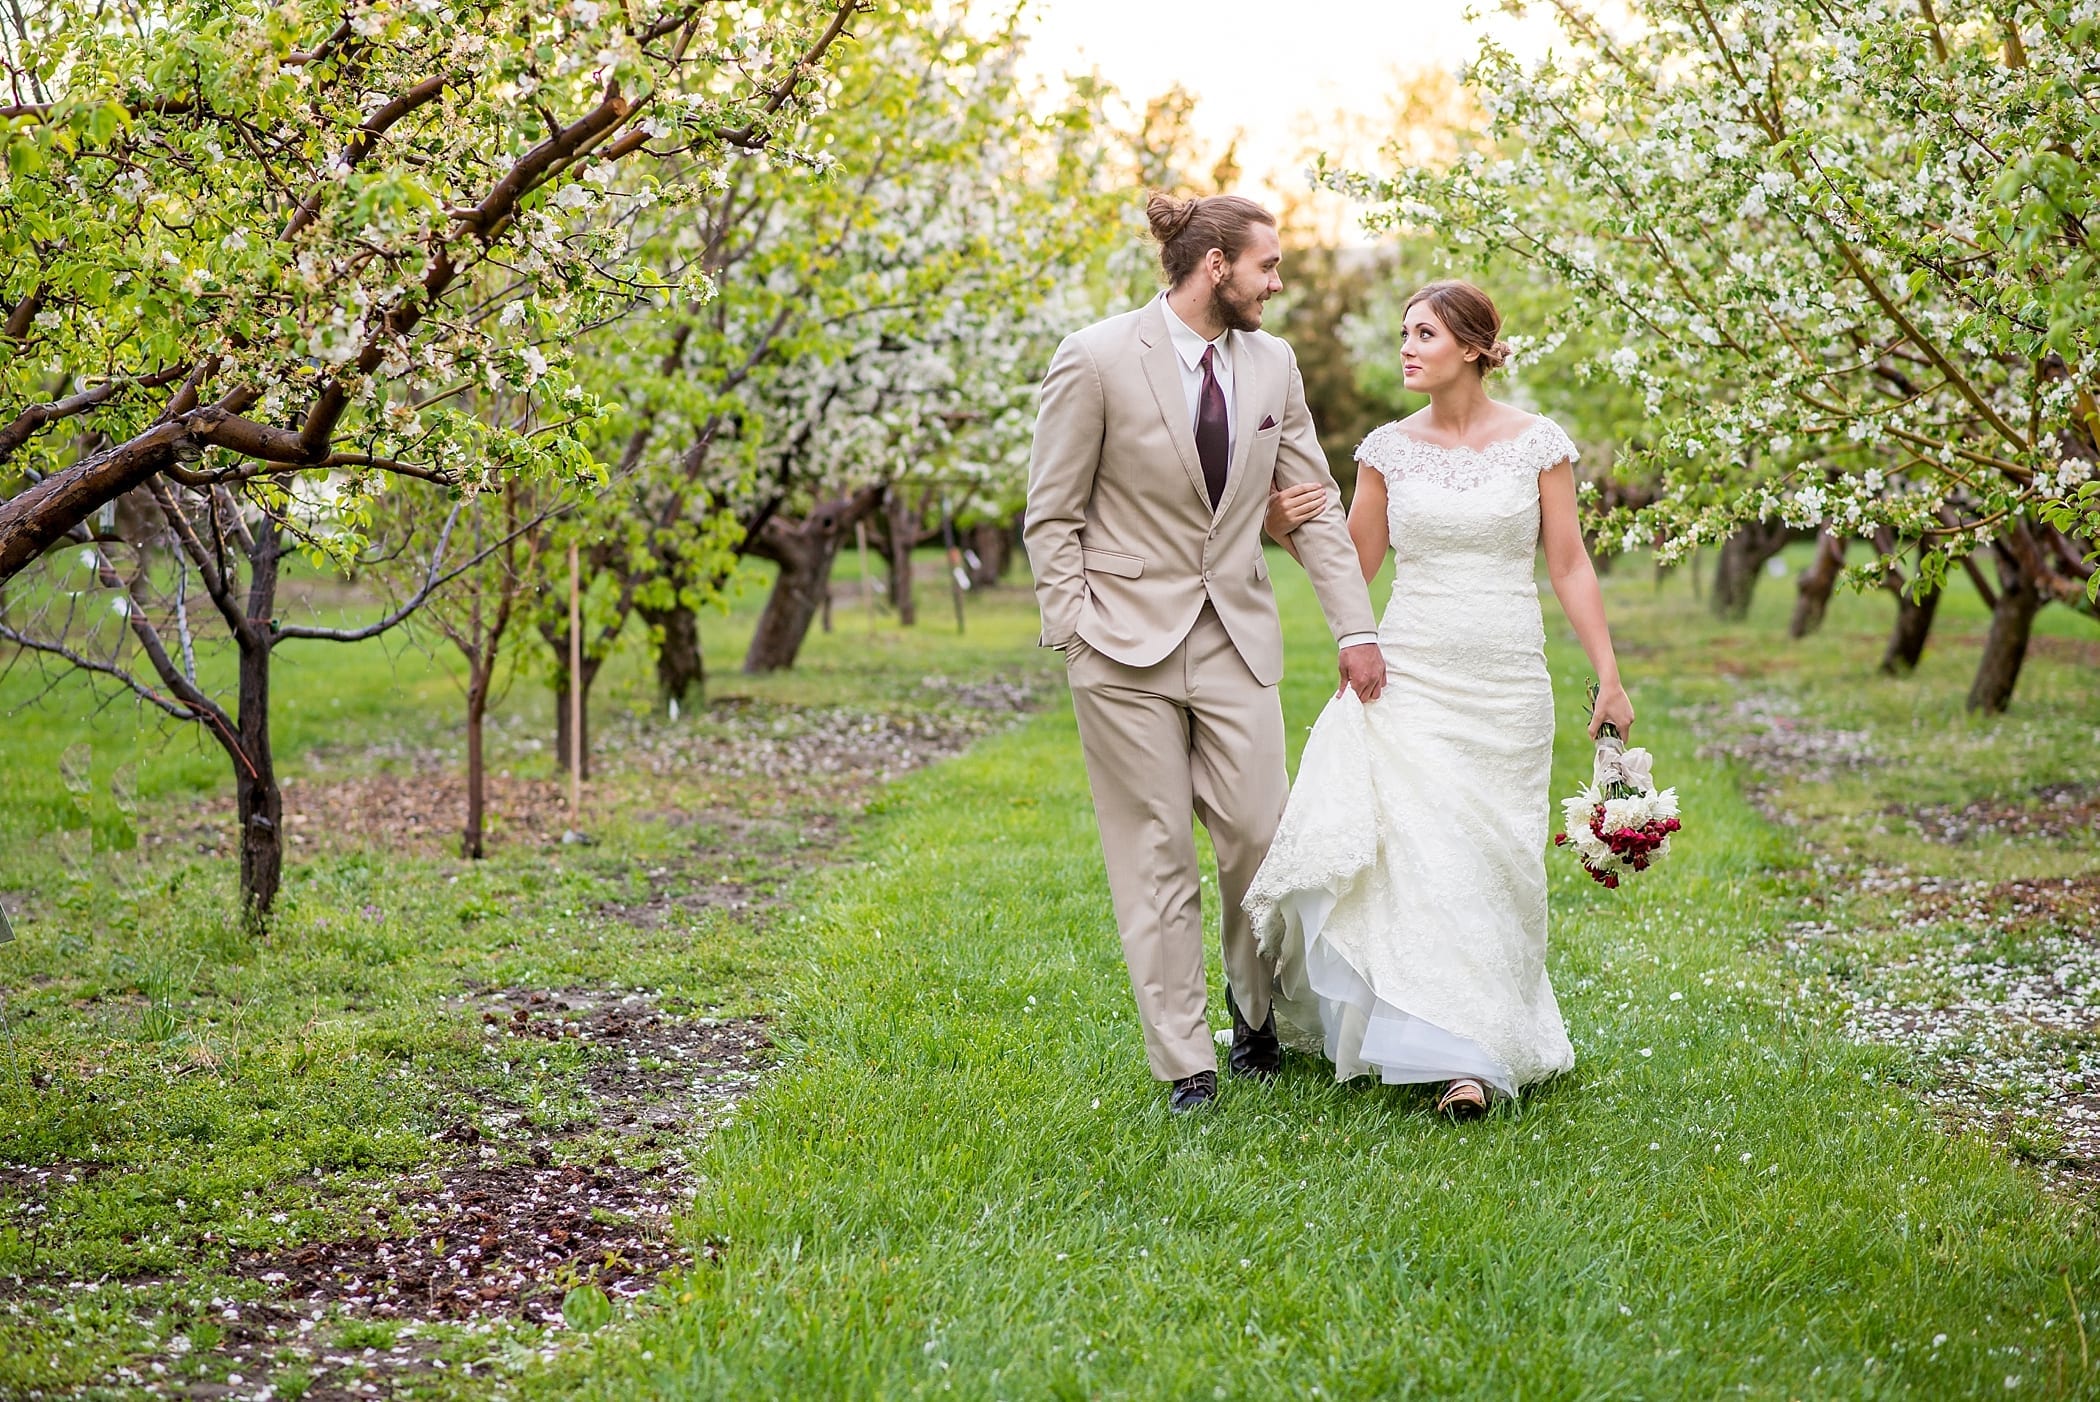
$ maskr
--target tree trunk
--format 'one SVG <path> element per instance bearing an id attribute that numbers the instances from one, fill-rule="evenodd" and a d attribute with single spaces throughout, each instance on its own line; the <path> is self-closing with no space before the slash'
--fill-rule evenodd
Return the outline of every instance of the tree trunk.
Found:
<path id="1" fill-rule="evenodd" d="M 674 701 L 683 712 L 705 703 L 705 667 L 697 611 L 681 602 L 662 610 L 638 606 L 637 611 L 649 626 L 656 645 L 656 665 L 659 707 L 668 712 Z"/>
<path id="2" fill-rule="evenodd" d="M 1779 553 L 1787 541 L 1787 526 L 1776 522 L 1748 522 L 1723 544 L 1715 570 L 1710 605 L 1715 614 L 1723 619 L 1739 620 L 1746 617 L 1750 608 L 1758 576 L 1767 562 Z"/>
<path id="3" fill-rule="evenodd" d="M 484 666 L 479 659 L 470 659 L 466 715 L 467 760 L 466 791 L 467 807 L 461 855 L 470 861 L 484 858 L 485 796 L 485 776 L 484 725 L 493 673 L 493 664 Z"/>
<path id="4" fill-rule="evenodd" d="M 239 657 L 239 684 L 237 718 L 238 749 L 234 756 L 240 843 L 240 872 L 244 922 L 257 931 L 264 926 L 281 884 L 283 859 L 283 819 L 281 791 L 275 774 L 270 727 L 270 691 L 274 609 L 281 533 L 275 518 L 265 516 L 253 526 L 254 540 L 245 627 L 236 635 Z"/>
<path id="5" fill-rule="evenodd" d="M 1813 634 L 1822 626 L 1833 591 L 1844 566 L 1847 547 L 1847 540 L 1826 530 L 1819 536 L 1816 555 L 1810 566 L 1802 575 L 1797 588 L 1797 598 L 1789 626 L 1789 637 L 1797 640 Z"/>
<path id="6" fill-rule="evenodd" d="M 890 602 L 897 611 L 901 626 L 914 626 L 916 622 L 916 605 L 912 564 L 912 553 L 918 541 L 918 515 L 911 507 L 903 491 L 893 490 L 888 493 L 885 505 L 886 536 L 889 556 L 889 584 Z"/>
<path id="7" fill-rule="evenodd" d="M 1886 566 L 1882 584 L 1894 597 L 1897 605 L 1897 615 L 1879 670 L 1886 675 L 1904 675 L 1914 670 L 1922 658 L 1938 603 L 1938 592 L 1919 598 L 1915 597 L 1902 570 L 1892 562 L 1900 546 L 1892 528 L 1885 526 L 1877 529 L 1873 540 L 1875 547 L 1890 563 Z"/>
<path id="8" fill-rule="evenodd" d="M 1919 663 L 1927 643 L 1940 596 L 1937 590 L 1921 598 L 1913 597 L 1900 572 L 1892 570 L 1885 584 L 1896 596 L 1897 616 L 1879 671 L 1889 675 L 1903 675 L 1913 671 Z"/>
<path id="9" fill-rule="evenodd" d="M 1967 700 L 1968 709 L 2000 714 L 2009 708 L 2028 646 L 2033 622 L 2044 601 L 2039 585 L 2035 542 L 2025 522 L 2017 521 L 1993 544 L 2000 584 L 1992 612 L 1992 621 Z"/>
<path id="10" fill-rule="evenodd" d="M 851 496 L 820 503 L 803 521 L 795 522 L 775 514 L 747 544 L 748 553 L 775 562 L 780 568 L 741 669 L 749 675 L 790 668 L 827 595 L 832 566 L 846 534 L 880 500 L 881 488 L 868 488 Z"/>
<path id="11" fill-rule="evenodd" d="M 977 563 L 969 569 L 972 588 L 986 588 L 1000 584 L 1010 566 L 1014 551 L 1015 535 L 1010 523 L 980 522 L 971 528 L 967 537 L 968 548 L 975 555 Z"/>

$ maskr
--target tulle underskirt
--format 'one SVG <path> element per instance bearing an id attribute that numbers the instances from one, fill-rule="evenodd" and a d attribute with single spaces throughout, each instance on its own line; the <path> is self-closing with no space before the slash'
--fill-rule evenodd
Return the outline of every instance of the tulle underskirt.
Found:
<path id="1" fill-rule="evenodd" d="M 1366 979 L 1320 933 L 1338 898 L 1330 889 L 1312 889 L 1285 896 L 1277 904 L 1291 941 L 1302 940 L 1304 987 L 1286 988 L 1280 980 L 1274 999 L 1278 1020 L 1298 1032 L 1300 1044 L 1316 1035 L 1339 1081 L 1374 1073 L 1386 1085 L 1442 1082 L 1464 1077 L 1475 1077 L 1505 1096 L 1515 1096 L 1517 1088 L 1512 1070 L 1475 1041 L 1452 1033 L 1381 998 Z"/>

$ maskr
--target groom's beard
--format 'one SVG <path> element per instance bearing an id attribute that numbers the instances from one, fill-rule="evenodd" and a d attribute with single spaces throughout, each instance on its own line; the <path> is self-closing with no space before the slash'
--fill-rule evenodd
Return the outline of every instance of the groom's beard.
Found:
<path id="1" fill-rule="evenodd" d="M 1216 322 L 1228 330 L 1249 333 L 1260 330 L 1262 301 L 1258 295 L 1235 294 L 1230 280 L 1214 285 L 1211 295 L 1211 313 Z"/>

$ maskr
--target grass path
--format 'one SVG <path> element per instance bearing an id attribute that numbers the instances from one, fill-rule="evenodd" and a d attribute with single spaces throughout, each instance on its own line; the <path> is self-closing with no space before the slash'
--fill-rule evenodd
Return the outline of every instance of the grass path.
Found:
<path id="1" fill-rule="evenodd" d="M 1208 1118 L 1171 1120 L 1146 1073 L 1113 928 L 1069 709 L 1062 708 L 896 789 L 849 872 L 819 878 L 803 914 L 773 934 L 789 977 L 783 1067 L 709 1153 L 690 1231 L 725 1245 L 719 1260 L 672 1282 L 659 1311 L 526 1381 L 540 1395 L 1389 1396 L 2077 1396 L 2096 1392 L 2065 1289 L 2100 1296 L 2100 1245 L 2086 1219 L 1976 1139 L 1949 1138 L 1918 1106 L 1889 1055 L 1850 1046 L 1788 995 L 1770 945 L 1799 908 L 1798 854 L 1664 716 L 1689 693 L 1651 670 L 1636 686 L 1662 773 L 1686 793 L 1689 829 L 1671 865 L 1644 884 L 1605 894 L 1554 863 L 1553 972 L 1577 1047 L 1577 1070 L 1522 1106 L 1460 1129 L 1436 1119 L 1417 1093 L 1339 1087 L 1302 1059 L 1272 1091 L 1233 1085 Z M 1552 658 L 1563 710 L 1557 794 L 1585 760 L 1575 716 L 1580 657 L 1558 640 Z M 1286 685 L 1292 731 L 1299 739 L 1324 698 L 1325 677 L 1301 666 Z M 1285 597 L 1295 657 L 1320 655 L 1315 621 L 1300 588 Z"/>

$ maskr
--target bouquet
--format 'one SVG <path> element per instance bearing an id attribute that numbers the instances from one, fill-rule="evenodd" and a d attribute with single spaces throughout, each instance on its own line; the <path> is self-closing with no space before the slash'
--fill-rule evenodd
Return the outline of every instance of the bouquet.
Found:
<path id="1" fill-rule="evenodd" d="M 1653 757 L 1644 749 L 1626 747 L 1616 728 L 1608 723 L 1601 729 L 1597 742 L 1592 782 L 1562 802 L 1566 830 L 1555 835 L 1555 845 L 1570 848 L 1592 879 L 1610 889 L 1617 889 L 1624 871 L 1644 871 L 1667 854 L 1671 835 L 1681 830 L 1675 789 L 1657 791 L 1652 778 Z"/>

